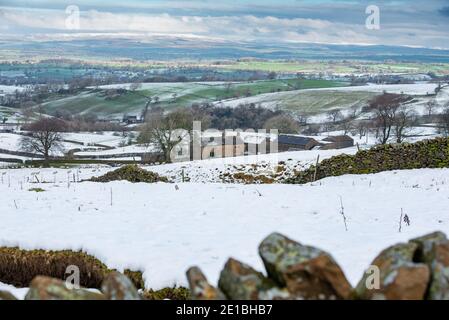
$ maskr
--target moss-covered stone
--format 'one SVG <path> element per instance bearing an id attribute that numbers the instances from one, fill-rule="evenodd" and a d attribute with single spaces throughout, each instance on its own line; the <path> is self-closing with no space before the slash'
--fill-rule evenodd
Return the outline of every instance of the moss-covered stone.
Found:
<path id="1" fill-rule="evenodd" d="M 186 273 L 190 288 L 191 292 L 192 299 L 199 300 L 221 300 L 225 298 L 222 292 L 208 283 L 207 279 L 201 270 L 197 267 L 190 267 Z"/>
<path id="2" fill-rule="evenodd" d="M 449 300 L 449 242 L 443 232 L 437 232 L 410 240 L 418 245 L 418 254 L 414 256 L 418 259 L 427 264 L 431 272 L 431 278 L 427 293 L 426 299 L 433 300 Z"/>
<path id="3" fill-rule="evenodd" d="M 121 273 L 117 272 L 112 272 L 107 275 L 102 284 L 101 290 L 107 300 L 140 300 L 140 296 L 136 288 L 133 284 L 131 280 L 125 275 Z"/>
<path id="4" fill-rule="evenodd" d="M 230 258 L 225 265 L 220 275 L 218 287 L 226 296 L 226 297 L 232 300 L 259 300 L 266 299 L 269 294 L 272 299 L 279 295 L 283 298 L 288 298 L 288 292 L 284 291 L 280 288 L 278 288 L 272 280 L 265 277 L 262 273 L 258 272 L 249 266 L 234 259 Z"/>
<path id="5" fill-rule="evenodd" d="M 94 292 L 84 289 L 69 289 L 64 282 L 58 279 L 51 278 L 49 277 L 39 276 L 34 278 L 30 284 L 30 288 L 26 296 L 25 295 L 25 300 L 104 300 L 105 296 L 100 293 Z"/>
<path id="6" fill-rule="evenodd" d="M 392 170 L 397 170 L 427 168 L 445 168 L 449 167 L 449 138 L 436 138 L 436 139 L 420 141 L 412 144 L 408 143 L 381 145 L 372 148 L 368 150 L 363 150 L 354 155 L 339 155 L 322 161 L 317 167 L 312 166 L 307 170 L 298 172 L 296 176 L 285 181 L 287 183 L 305 183 L 312 182 L 314 178 L 319 179 L 331 176 L 338 176 L 348 174 L 366 174 Z"/>
<path id="7" fill-rule="evenodd" d="M 307 299 L 347 299 L 351 296 L 352 289 L 342 270 L 339 266 L 329 254 L 317 248 L 300 244 L 278 233 L 273 233 L 263 240 L 259 247 L 259 254 L 263 261 L 269 276 L 281 287 L 286 287 L 292 296 Z"/>
<path id="8" fill-rule="evenodd" d="M 145 170 L 136 165 L 127 165 L 115 170 L 107 173 L 99 177 L 93 177 L 88 181 L 97 182 L 103 182 L 103 183 L 115 181 L 120 181 L 125 180 L 134 183 L 144 182 L 145 183 L 168 182 L 167 178 L 153 172 Z"/>
<path id="9" fill-rule="evenodd" d="M 427 265 L 419 262 L 415 261 L 418 245 L 410 242 L 392 246 L 382 251 L 370 265 L 378 267 L 379 273 L 379 288 L 372 288 L 367 285 L 369 278 L 373 275 L 366 272 L 356 287 L 356 294 L 358 298 L 363 299 L 411 300 L 424 300 L 430 277 L 430 271 Z"/>

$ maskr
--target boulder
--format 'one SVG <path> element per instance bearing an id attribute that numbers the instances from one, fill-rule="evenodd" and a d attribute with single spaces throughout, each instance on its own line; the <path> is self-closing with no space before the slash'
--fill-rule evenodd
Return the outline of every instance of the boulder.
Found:
<path id="1" fill-rule="evenodd" d="M 192 299 L 197 300 L 224 300 L 225 298 L 224 294 L 218 289 L 214 287 L 209 284 L 206 277 L 198 267 L 190 267 L 186 273 L 191 293 Z"/>
<path id="2" fill-rule="evenodd" d="M 98 293 L 94 292 L 84 289 L 67 289 L 65 282 L 61 281 L 61 280 L 43 276 L 37 276 L 31 281 L 30 288 L 24 300 L 103 300 L 104 298 L 103 294 Z"/>
<path id="3" fill-rule="evenodd" d="M 445 234 L 441 232 L 436 232 L 429 234 L 411 240 L 409 241 L 418 245 L 418 251 L 415 255 L 420 262 L 425 262 L 431 259 L 434 244 L 438 243 L 442 243 L 448 240 Z"/>
<path id="4" fill-rule="evenodd" d="M 230 258 L 225 265 L 220 275 L 219 283 L 219 287 L 224 294 L 231 300 L 253 300 L 276 299 L 287 299 L 289 296 L 286 291 L 276 287 L 274 283 L 265 277 L 262 273 L 258 272 L 249 266 L 234 259 Z"/>
<path id="5" fill-rule="evenodd" d="M 375 274 L 366 272 L 356 287 L 356 294 L 358 298 L 363 299 L 411 300 L 421 300 L 425 298 L 426 291 L 430 277 L 430 271 L 426 264 L 414 262 L 414 260 L 418 247 L 417 243 L 408 243 L 395 245 L 386 249 L 379 254 L 371 264 L 378 268 L 379 288 L 372 288 L 367 285 Z"/>
<path id="6" fill-rule="evenodd" d="M 14 295 L 7 291 L 4 291 L 0 290 L 0 301 L 3 300 L 17 300 L 17 299 Z"/>
<path id="7" fill-rule="evenodd" d="M 274 280 L 279 286 L 287 288 L 291 295 L 297 298 L 312 299 L 348 299 L 351 295 L 352 289 L 342 270 L 330 255 L 324 251 L 310 246 L 305 246 L 277 233 L 273 233 L 263 240 L 259 247 L 259 252 L 270 278 Z"/>
<path id="8" fill-rule="evenodd" d="M 420 262 L 426 263 L 430 270 L 431 274 L 430 284 L 428 289 L 426 298 L 432 300 L 449 300 L 449 242 L 444 233 L 436 232 L 431 234 L 411 240 L 412 243 L 416 243 L 418 246 L 418 254 L 416 255 Z"/>
<path id="9" fill-rule="evenodd" d="M 121 273 L 117 272 L 112 272 L 107 275 L 102 284 L 102 291 L 105 296 L 107 300 L 140 300 L 140 296 L 136 288 L 132 282 L 128 277 Z"/>

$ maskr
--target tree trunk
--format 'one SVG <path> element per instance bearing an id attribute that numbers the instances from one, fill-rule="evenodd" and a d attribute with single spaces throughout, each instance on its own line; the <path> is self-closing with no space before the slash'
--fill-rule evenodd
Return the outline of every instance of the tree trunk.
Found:
<path id="1" fill-rule="evenodd" d="M 44 158 L 43 167 L 47 168 L 50 167 L 50 161 L 48 151 L 44 154 Z"/>

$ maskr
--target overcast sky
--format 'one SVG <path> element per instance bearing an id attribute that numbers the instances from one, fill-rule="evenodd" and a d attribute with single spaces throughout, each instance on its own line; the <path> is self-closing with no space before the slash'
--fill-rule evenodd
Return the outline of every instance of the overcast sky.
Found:
<path id="1" fill-rule="evenodd" d="M 64 1 L 36 0 L 32 1 L 14 0 L 0 0 L 0 39 L 30 39 L 41 40 L 80 37 L 92 37 L 106 34 L 110 37 L 135 37 L 143 39 L 152 35 L 179 35 L 208 38 L 216 41 L 293 42 L 310 42 L 344 44 L 376 44 L 414 46 L 449 49 L 449 0 L 401 1 L 367 0 L 241 0 L 237 1 L 225 0 L 195 0 L 187 1 L 165 0 L 146 1 L 142 0 L 113 0 L 103 1 L 93 0 Z M 365 12 L 368 5 L 377 5 L 380 10 L 380 30 L 366 29 L 365 22 L 368 16 Z M 80 30 L 68 30 L 66 7 L 74 5 L 80 9 Z"/>

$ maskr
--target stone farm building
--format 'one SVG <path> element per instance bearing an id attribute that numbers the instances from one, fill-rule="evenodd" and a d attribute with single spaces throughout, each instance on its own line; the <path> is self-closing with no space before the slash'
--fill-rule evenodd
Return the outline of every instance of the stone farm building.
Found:
<path id="1" fill-rule="evenodd" d="M 331 136 L 327 137 L 322 140 L 324 143 L 321 148 L 321 149 L 325 150 L 332 149 L 339 149 L 346 148 L 354 146 L 354 142 L 353 138 L 352 138 L 347 135 L 342 135 L 338 136 Z"/>
<path id="2" fill-rule="evenodd" d="M 338 149 L 350 147 L 354 145 L 354 140 L 350 137 L 345 135 L 339 136 L 331 136 L 321 140 L 313 139 L 315 138 L 296 135 L 288 135 L 282 134 L 278 136 L 265 133 L 247 132 L 237 132 L 231 131 L 227 132 L 215 131 L 213 132 L 207 132 L 203 133 L 201 139 L 200 158 L 204 159 L 230 157 L 266 154 L 274 152 L 301 151 L 316 149 Z M 190 155 L 188 160 L 194 160 L 194 154 L 193 142 L 190 143 Z"/>
<path id="3" fill-rule="evenodd" d="M 318 141 L 313 138 L 294 135 L 284 135 L 282 134 L 278 136 L 278 148 L 279 152 L 294 151 L 310 150 L 320 145 Z"/>

